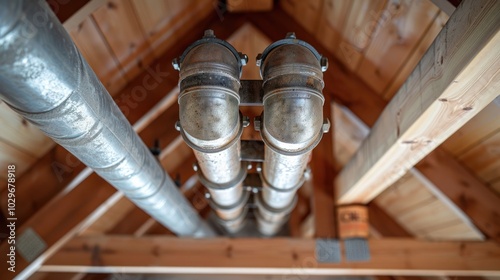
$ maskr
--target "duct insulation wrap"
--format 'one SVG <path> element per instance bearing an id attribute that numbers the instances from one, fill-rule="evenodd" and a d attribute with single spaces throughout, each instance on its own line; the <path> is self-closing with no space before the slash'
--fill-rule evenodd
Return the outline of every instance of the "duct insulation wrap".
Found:
<path id="1" fill-rule="evenodd" d="M 197 167 L 200 181 L 209 189 L 211 204 L 225 229 L 230 232 L 236 232 L 243 224 L 245 213 L 244 209 L 248 194 L 243 189 L 242 183 L 246 175 L 246 168 L 240 164 L 240 139 L 242 132 L 242 118 L 239 112 L 240 99 L 239 95 L 241 67 L 246 63 L 245 56 L 239 53 L 228 43 L 215 37 L 212 30 L 207 30 L 203 38 L 193 43 L 183 54 L 180 59 L 173 62 L 175 68 L 180 70 L 180 93 L 179 97 L 180 115 L 179 128 L 186 143 L 192 148 L 197 159 Z"/>
<path id="2" fill-rule="evenodd" d="M 0 97 L 13 109 L 74 155 L 108 182 L 126 195 L 133 202 L 173 232 L 181 236 L 211 236 L 215 233 L 206 226 L 194 209 L 178 189 L 133 129 L 82 56 L 61 24 L 44 1 L 20 1 L 0 0 Z"/>
<path id="3" fill-rule="evenodd" d="M 327 62 L 310 45 L 297 39 L 293 36 L 271 44 L 263 53 L 258 62 L 261 68 L 264 95 L 263 100 L 264 111 L 261 117 L 260 132 L 265 145 L 265 156 L 261 176 L 263 183 L 262 193 L 257 198 L 259 231 L 266 235 L 274 235 L 288 219 L 289 212 L 293 209 L 296 191 L 304 183 L 304 173 L 311 155 L 311 150 L 320 142 L 323 132 L 323 110 L 324 98 L 321 92 L 324 86 L 322 70 L 322 63 Z"/>

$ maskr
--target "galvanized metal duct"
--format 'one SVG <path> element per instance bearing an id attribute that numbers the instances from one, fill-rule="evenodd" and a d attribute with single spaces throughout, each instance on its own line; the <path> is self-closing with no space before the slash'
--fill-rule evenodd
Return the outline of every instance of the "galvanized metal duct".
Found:
<path id="1" fill-rule="evenodd" d="M 116 188 L 121 191 L 136 204 L 169 229 L 181 236 L 211 236 L 214 232 L 207 227 L 197 214 L 134 131 L 77 49 L 69 36 L 45 2 L 0 0 L 0 80 L 0 96 L 5 102 L 26 119 L 38 127 L 46 134 L 64 147 Z"/>
<path id="2" fill-rule="evenodd" d="M 265 158 L 261 175 L 263 186 L 262 192 L 256 197 L 258 209 L 257 215 L 259 230 L 266 235 L 274 235 L 287 220 L 287 216 L 294 206 L 296 200 L 295 196 L 296 190 L 304 183 L 304 173 L 312 150 L 319 142 L 328 126 L 323 120 L 323 109 L 324 99 L 322 92 L 324 85 L 322 72 L 327 69 L 327 60 L 323 57 L 310 45 L 303 41 L 297 40 L 293 33 L 288 35 L 286 39 L 278 41 L 270 45 L 257 59 L 257 63 L 260 67 L 263 84 L 264 95 L 263 99 L 264 111 L 257 125 L 265 145 Z"/>
<path id="3" fill-rule="evenodd" d="M 245 204 L 248 198 L 248 192 L 243 191 L 242 183 L 246 175 L 246 168 L 240 164 L 240 139 L 243 128 L 243 119 L 239 112 L 240 99 L 239 95 L 241 68 L 247 61 L 247 56 L 239 53 L 228 43 L 215 37 L 212 30 L 207 30 L 203 38 L 197 41 L 187 48 L 180 58 L 173 61 L 174 68 L 180 70 L 180 87 L 181 91 L 178 100 L 180 108 L 180 119 L 178 127 L 185 141 L 193 150 L 198 162 L 197 165 L 199 178 L 209 191 L 211 196 L 211 204 L 220 219 L 220 223 L 230 232 L 236 232 L 242 227 L 245 214 Z"/>

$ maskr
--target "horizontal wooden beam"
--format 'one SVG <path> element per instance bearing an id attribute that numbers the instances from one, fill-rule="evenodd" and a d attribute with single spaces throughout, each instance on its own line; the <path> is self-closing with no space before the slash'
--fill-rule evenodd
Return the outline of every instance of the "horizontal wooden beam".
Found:
<path id="1" fill-rule="evenodd" d="M 445 275 L 464 276 L 500 276 L 500 245 L 490 242 L 429 242 L 410 239 L 373 239 L 369 241 L 371 260 L 363 262 L 319 263 L 315 256 L 316 239 L 290 239 L 284 238 L 262 239 L 232 239 L 226 238 L 204 239 L 190 239 L 159 236 L 151 236 L 138 238 L 121 236 L 76 237 L 45 263 L 40 270 L 45 272 L 140 273 L 239 274 L 275 274 L 288 276 L 303 275 L 430 275 L 441 276 Z"/>
<path id="2" fill-rule="evenodd" d="M 356 154 L 336 178 L 339 204 L 367 203 L 400 178 L 413 166 L 438 146 L 500 94 L 500 53 L 497 48 L 500 43 L 500 2 L 494 0 L 482 1 L 465 1 L 459 6 L 403 86 L 386 108 Z"/>

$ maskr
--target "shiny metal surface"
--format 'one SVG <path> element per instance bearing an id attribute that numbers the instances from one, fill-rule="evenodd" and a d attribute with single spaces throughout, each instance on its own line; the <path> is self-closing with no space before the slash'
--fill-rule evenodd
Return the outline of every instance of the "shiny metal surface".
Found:
<path id="1" fill-rule="evenodd" d="M 288 36 L 287 39 L 276 42 L 269 46 L 258 59 L 263 80 L 263 87 L 264 95 L 263 100 L 264 112 L 257 124 L 266 145 L 262 174 L 263 183 L 262 200 L 258 205 L 258 213 L 259 227 L 264 234 L 273 235 L 288 218 L 285 214 L 292 204 L 297 189 L 302 185 L 304 173 L 312 150 L 321 139 L 323 132 L 323 108 L 324 98 L 321 92 L 324 86 L 322 70 L 325 60 L 308 44 L 300 40 L 296 40 L 294 36 Z"/>
<path id="2" fill-rule="evenodd" d="M 241 214 L 245 203 L 240 203 L 243 197 L 242 178 L 238 179 L 242 171 L 240 160 L 240 138 L 243 128 L 242 124 L 243 120 L 239 112 L 240 99 L 239 95 L 242 60 L 243 55 L 239 54 L 226 42 L 215 38 L 212 30 L 207 30 L 204 37 L 190 46 L 184 53 L 179 60 L 173 60 L 174 68 L 178 68 L 180 72 L 180 85 L 181 91 L 179 97 L 180 116 L 179 128 L 184 139 L 194 152 L 201 172 L 200 177 L 207 182 L 203 183 L 210 192 L 213 203 L 222 207 L 232 206 L 231 209 L 220 210 L 219 206 L 214 208 L 220 219 L 230 220 Z"/>
<path id="3" fill-rule="evenodd" d="M 79 52 L 62 26 L 44 1 L 14 1 L 0 0 L 1 11 L 0 24 L 0 96 L 7 104 L 78 158 L 154 218 L 177 234 L 183 236 L 211 236 L 214 232 L 207 227 L 159 164 L 138 136 Z"/>

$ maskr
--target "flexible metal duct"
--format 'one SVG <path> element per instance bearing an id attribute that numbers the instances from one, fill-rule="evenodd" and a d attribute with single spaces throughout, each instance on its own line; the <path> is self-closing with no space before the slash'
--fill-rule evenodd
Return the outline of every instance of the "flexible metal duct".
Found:
<path id="1" fill-rule="evenodd" d="M 274 235 L 286 220 L 295 203 L 294 199 L 296 191 L 304 182 L 304 173 L 312 150 L 320 141 L 324 132 L 323 111 L 324 98 L 322 92 L 324 85 L 322 71 L 327 69 L 327 60 L 323 57 L 311 46 L 305 42 L 296 39 L 294 34 L 289 34 L 286 39 L 278 41 L 270 45 L 258 58 L 257 63 L 260 67 L 263 84 L 264 95 L 263 99 L 264 111 L 257 125 L 265 145 L 265 158 L 262 171 L 263 191 L 257 196 L 258 216 L 258 224 L 260 232 L 267 235 Z"/>
<path id="2" fill-rule="evenodd" d="M 246 175 L 246 169 L 240 162 L 240 139 L 243 128 L 243 119 L 239 112 L 240 95 L 239 97 L 241 67 L 246 64 L 247 56 L 239 53 L 227 42 L 216 38 L 212 30 L 207 30 L 203 38 L 192 44 L 179 59 L 173 62 L 174 67 L 180 71 L 180 93 L 178 101 L 180 108 L 180 119 L 178 127 L 185 141 L 193 150 L 197 159 L 198 174 L 201 182 L 206 186 L 210 193 L 212 205 L 225 228 L 231 232 L 237 231 L 242 225 L 242 221 L 245 215 L 244 208 L 249 193 L 243 191 L 242 183 Z"/>
<path id="3" fill-rule="evenodd" d="M 203 222 L 135 132 L 79 52 L 67 33 L 44 1 L 20 1 L 0 0 L 0 90 L 0 97 L 12 108 L 77 157 L 149 214 L 172 231 L 182 236 L 210 236 L 214 233 Z"/>

